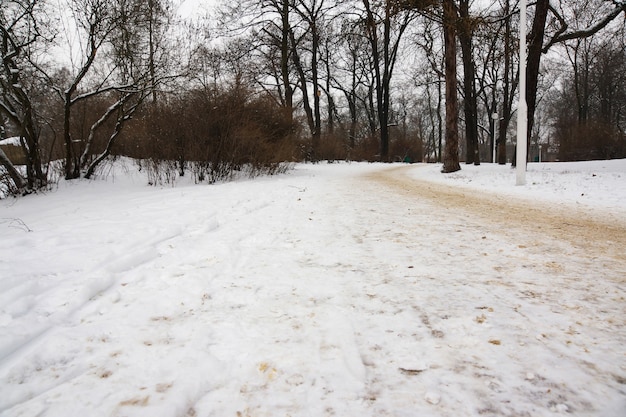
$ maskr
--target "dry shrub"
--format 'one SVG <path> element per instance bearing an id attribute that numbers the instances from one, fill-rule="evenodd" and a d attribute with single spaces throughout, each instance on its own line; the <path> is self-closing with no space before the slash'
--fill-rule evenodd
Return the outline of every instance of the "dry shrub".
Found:
<path id="1" fill-rule="evenodd" d="M 575 122 L 565 127 L 561 126 L 561 129 L 557 129 L 555 135 L 559 145 L 559 159 L 562 161 L 574 161 L 598 159 L 605 159 L 626 158 L 626 136 L 615 128 L 606 124 L 599 122 L 589 122 L 586 124 L 580 124 Z"/>
<path id="2" fill-rule="evenodd" d="M 407 137 L 390 140 L 390 160 L 397 162 L 421 162 L 423 157 L 423 144 L 421 140 L 417 138 L 412 139 Z"/>
<path id="3" fill-rule="evenodd" d="M 158 184 L 173 182 L 174 174 L 183 175 L 189 170 L 196 182 L 206 181 L 210 183 L 243 174 L 249 176 L 284 172 L 297 157 L 293 125 L 275 102 L 265 95 L 255 95 L 246 89 L 239 88 L 222 91 L 191 90 L 182 97 L 169 97 L 168 102 L 149 107 L 142 112 L 120 139 L 114 152 L 151 162 L 144 164 L 149 173 L 151 183 Z"/>
<path id="4" fill-rule="evenodd" d="M 351 152 L 349 144 L 346 139 L 346 136 L 340 131 L 332 131 L 334 132 L 329 132 L 322 136 L 316 154 L 320 160 L 336 161 L 341 160 L 351 160 L 350 156 Z"/>

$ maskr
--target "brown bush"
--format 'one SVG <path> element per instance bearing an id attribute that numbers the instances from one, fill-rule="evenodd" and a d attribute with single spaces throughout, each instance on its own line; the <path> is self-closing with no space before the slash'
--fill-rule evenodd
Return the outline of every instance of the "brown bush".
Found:
<path id="1" fill-rule="evenodd" d="M 568 126 L 556 131 L 556 138 L 559 144 L 559 159 L 562 161 L 574 161 L 598 159 L 605 159 L 626 158 L 626 136 L 615 128 L 599 122 L 589 122 L 586 124 L 581 124 L 574 122 Z"/>
<path id="2" fill-rule="evenodd" d="M 217 91 L 192 90 L 181 97 L 169 97 L 167 102 L 148 107 L 139 115 L 120 140 L 114 153 L 150 161 L 151 177 L 155 184 L 172 181 L 172 166 L 182 176 L 190 169 L 195 180 L 212 182 L 232 176 L 239 172 L 252 176 L 263 174 L 272 174 L 285 170 L 298 156 L 293 126 L 276 103 L 265 95 L 256 95 L 244 89 Z"/>

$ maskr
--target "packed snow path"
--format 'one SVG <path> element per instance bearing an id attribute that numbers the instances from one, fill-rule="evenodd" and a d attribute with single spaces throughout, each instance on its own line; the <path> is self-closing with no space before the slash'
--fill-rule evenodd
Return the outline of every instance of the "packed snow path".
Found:
<path id="1" fill-rule="evenodd" d="M 0 415 L 4 416 L 253 416 L 551 416 L 560 414 L 616 417 L 626 415 L 626 224 L 614 213 L 484 195 L 411 179 L 420 168 L 354 164 L 301 166 L 286 176 L 210 186 L 183 186 L 161 189 L 93 182 L 65 188 L 47 196 L 32 196 L 0 207 Z"/>

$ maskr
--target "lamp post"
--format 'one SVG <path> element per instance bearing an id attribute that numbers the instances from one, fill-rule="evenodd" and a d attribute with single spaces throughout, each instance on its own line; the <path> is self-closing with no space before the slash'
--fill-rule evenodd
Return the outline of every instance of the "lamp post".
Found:
<path id="1" fill-rule="evenodd" d="M 492 163 L 496 163 L 497 133 L 498 126 L 499 122 L 499 115 L 497 112 L 493 112 L 495 113 L 492 113 L 492 117 L 494 125 L 494 135 L 493 142 L 492 159 Z"/>
<path id="2" fill-rule="evenodd" d="M 527 114 L 526 91 L 526 0 L 520 0 L 520 13 L 519 58 L 519 99 L 517 113 L 517 131 L 516 170 L 516 185 L 525 185 L 526 181 L 527 141 Z"/>

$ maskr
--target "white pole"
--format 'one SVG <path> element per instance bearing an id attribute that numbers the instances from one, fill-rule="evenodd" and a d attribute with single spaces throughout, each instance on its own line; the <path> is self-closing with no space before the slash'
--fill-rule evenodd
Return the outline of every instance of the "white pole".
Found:
<path id="1" fill-rule="evenodd" d="M 525 185 L 526 181 L 527 145 L 527 117 L 526 88 L 526 0 L 520 0 L 520 13 L 519 68 L 519 99 L 517 113 L 517 140 L 516 163 L 516 185 Z"/>
<path id="2" fill-rule="evenodd" d="M 494 131 L 493 150 L 493 154 L 492 161 L 495 165 L 496 161 L 497 163 L 496 158 L 497 138 L 497 132 L 499 121 L 499 114 L 495 111 L 492 115 L 492 117 L 494 125 Z"/>

